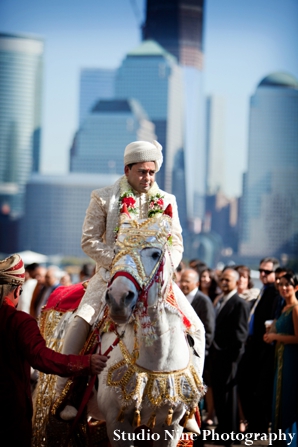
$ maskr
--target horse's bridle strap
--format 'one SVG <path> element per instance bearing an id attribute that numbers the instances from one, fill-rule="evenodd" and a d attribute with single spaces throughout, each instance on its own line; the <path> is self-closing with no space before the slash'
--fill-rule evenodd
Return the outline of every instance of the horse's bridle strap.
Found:
<path id="1" fill-rule="evenodd" d="M 118 276 L 123 276 L 127 278 L 131 281 L 132 281 L 138 291 L 142 290 L 139 284 L 133 276 L 129 273 L 124 271 L 119 271 L 121 272 L 116 272 L 112 279 L 111 280 L 109 284 L 109 286 L 111 285 L 115 278 L 120 277 Z"/>

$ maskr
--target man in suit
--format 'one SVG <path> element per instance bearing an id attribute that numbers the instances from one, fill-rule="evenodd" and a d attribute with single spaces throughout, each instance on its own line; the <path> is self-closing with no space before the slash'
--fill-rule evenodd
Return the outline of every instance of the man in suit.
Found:
<path id="1" fill-rule="evenodd" d="M 209 398 L 207 401 L 207 393 L 205 397 L 207 405 L 208 411 L 212 412 L 213 404 L 211 399 L 213 394 L 210 394 L 211 386 L 209 356 L 209 351 L 213 341 L 215 328 L 215 311 L 211 299 L 198 289 L 199 279 L 199 274 L 195 269 L 189 268 L 182 271 L 179 285 L 182 291 L 196 312 L 203 324 L 205 329 L 205 357 L 203 375 L 203 379 L 208 388 Z M 194 441 L 194 446 L 198 447 L 204 444 L 201 436 Z"/>
<path id="2" fill-rule="evenodd" d="M 215 327 L 215 315 L 214 308 L 211 301 L 209 297 L 202 293 L 198 288 L 199 276 L 197 272 L 193 269 L 183 269 L 180 280 L 180 287 L 182 291 L 194 309 L 201 320 L 204 326 L 205 330 L 205 337 L 206 341 L 205 350 L 205 359 L 208 354 L 213 340 Z"/>
<path id="3" fill-rule="evenodd" d="M 260 261 L 259 269 L 260 279 L 263 284 L 260 294 L 252 306 L 249 317 L 249 334 L 246 345 L 244 355 L 241 361 L 239 372 L 239 389 L 240 397 L 245 417 L 248 421 L 248 426 L 247 431 L 254 433 L 267 433 L 271 417 L 271 411 L 273 387 L 274 367 L 274 345 L 265 343 L 263 337 L 266 331 L 265 326 L 265 321 L 278 318 L 281 312 L 280 297 L 275 285 L 275 271 L 279 266 L 278 262 L 275 258 L 267 257 Z"/>
<path id="4" fill-rule="evenodd" d="M 218 304 L 215 328 L 215 336 L 210 354 L 211 368 L 211 376 L 214 396 L 215 410 L 218 420 L 217 432 L 220 434 L 239 431 L 237 391 L 236 382 L 237 369 L 244 347 L 248 332 L 248 321 L 249 309 L 246 303 L 237 293 L 237 282 L 239 278 L 238 272 L 231 268 L 227 268 L 223 272 L 220 280 L 223 297 Z M 230 445 L 231 441 L 226 441 L 226 445 Z"/>
<path id="5" fill-rule="evenodd" d="M 40 290 L 33 305 L 33 310 L 34 314 L 33 316 L 37 319 L 40 315 L 42 307 L 46 304 L 51 293 L 60 285 L 59 281 L 61 272 L 59 268 L 55 266 L 50 266 L 46 271 L 44 284 Z"/>

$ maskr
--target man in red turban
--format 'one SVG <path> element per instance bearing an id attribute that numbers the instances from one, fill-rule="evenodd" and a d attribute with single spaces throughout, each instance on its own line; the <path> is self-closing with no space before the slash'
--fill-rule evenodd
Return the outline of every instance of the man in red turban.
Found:
<path id="1" fill-rule="evenodd" d="M 103 370 L 106 364 L 107 357 L 99 355 L 63 355 L 48 348 L 39 330 L 36 320 L 26 313 L 16 310 L 25 276 L 25 271 L 23 262 L 19 255 L 15 254 L 0 262 L 0 362 L 1 366 L 0 373 L 0 430 L 1 436 L 10 447 L 31 447 L 32 426 L 31 422 L 33 409 L 32 404 L 30 380 L 30 366 L 45 373 L 56 374 L 64 377 L 81 375 L 98 374 Z"/>

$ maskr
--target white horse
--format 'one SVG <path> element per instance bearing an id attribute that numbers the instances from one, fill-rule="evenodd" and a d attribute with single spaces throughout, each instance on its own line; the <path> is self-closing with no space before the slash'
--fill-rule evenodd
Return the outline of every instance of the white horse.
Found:
<path id="1" fill-rule="evenodd" d="M 120 225 L 117 237 L 116 252 L 111 271 L 111 279 L 106 292 L 106 306 L 104 317 L 100 316 L 91 335 L 85 346 L 87 353 L 99 334 L 101 354 L 116 346 L 110 353 L 106 368 L 98 377 L 98 394 L 88 402 L 88 414 L 99 421 L 106 421 L 106 428 L 110 443 L 114 447 L 132 447 L 135 439 L 153 440 L 156 447 L 162 446 L 173 447 L 177 445 L 184 427 L 198 433 L 198 429 L 194 416 L 198 403 L 204 392 L 202 377 L 205 349 L 204 327 L 194 310 L 180 290 L 172 280 L 173 274 L 170 251 L 171 218 L 166 213 L 139 222 L 124 213 L 120 218 Z M 64 431 L 61 440 L 68 431 L 63 422 L 57 418 L 72 385 L 72 380 L 68 381 L 60 399 L 54 399 L 56 376 L 42 376 L 37 387 L 33 443 L 34 447 L 48 446 L 46 433 Z M 43 314 L 42 331 L 50 346 L 60 351 L 67 323 L 71 317 L 71 312 L 62 315 L 54 309 Z M 192 349 L 188 342 L 188 334 L 192 339 Z M 135 431 L 137 427 L 141 430 L 137 435 Z"/>
<path id="2" fill-rule="evenodd" d="M 111 269 L 111 280 L 106 293 L 106 302 L 109 308 L 109 317 L 102 328 L 101 353 L 105 353 L 119 335 L 121 340 L 112 352 L 105 371 L 99 375 L 98 394 L 98 406 L 105 421 L 110 442 L 113 447 L 133 447 L 134 429 L 139 426 L 145 426 L 139 436 L 156 441 L 154 445 L 173 447 L 177 445 L 184 427 L 189 425 L 190 419 L 194 422 L 193 416 L 204 389 L 201 379 L 204 355 L 204 330 L 202 324 L 183 294 L 172 281 L 173 273 L 168 245 L 171 231 L 171 217 L 164 215 L 138 222 L 123 214 L 116 244 L 117 252 Z M 191 334 L 195 342 L 195 352 L 189 347 L 186 334 Z"/>

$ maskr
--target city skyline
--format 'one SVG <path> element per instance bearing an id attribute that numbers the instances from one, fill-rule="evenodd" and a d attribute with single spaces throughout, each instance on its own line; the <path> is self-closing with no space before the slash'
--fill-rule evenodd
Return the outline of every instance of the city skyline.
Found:
<path id="1" fill-rule="evenodd" d="M 36 0 L 28 0 L 24 3 L 19 0 L 2 0 L 0 7 L 0 32 L 35 34 L 42 37 L 45 42 L 44 65 L 44 85 L 42 131 L 42 173 L 68 173 L 70 147 L 79 122 L 79 78 L 81 69 L 92 67 L 116 69 L 120 64 L 127 53 L 137 47 L 141 41 L 141 24 L 144 20 L 144 1 L 113 0 L 109 2 L 100 2 L 93 0 L 87 0 L 84 5 L 77 1 L 55 1 L 42 4 Z M 298 39 L 298 3 L 294 0 L 285 0 L 282 4 L 276 0 L 252 0 L 249 4 L 233 0 L 206 0 L 204 39 L 204 73 L 205 95 L 216 94 L 224 97 L 227 105 L 225 151 L 225 163 L 226 193 L 231 196 L 241 194 L 242 182 L 242 174 L 247 165 L 249 98 L 262 78 L 274 72 L 280 71 L 287 72 L 298 78 L 298 60 L 295 46 Z"/>

